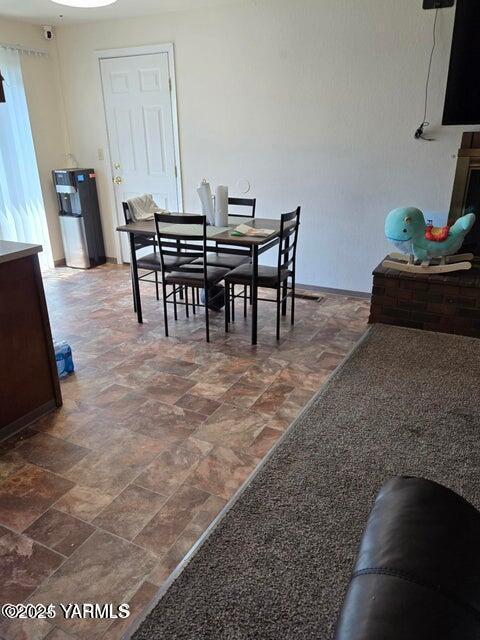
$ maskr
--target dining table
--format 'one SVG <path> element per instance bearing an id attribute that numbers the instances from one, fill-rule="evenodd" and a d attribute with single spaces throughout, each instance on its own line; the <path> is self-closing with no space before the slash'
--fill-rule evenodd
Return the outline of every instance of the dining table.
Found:
<path id="1" fill-rule="evenodd" d="M 229 216 L 229 225 L 224 227 L 207 226 L 207 234 L 208 250 L 239 255 L 250 255 L 252 264 L 251 295 L 252 305 L 251 340 L 252 345 L 257 345 L 258 291 L 258 257 L 279 243 L 280 230 L 281 226 L 280 219 L 242 217 Z M 141 221 L 135 221 L 117 227 L 117 231 L 129 235 L 132 277 L 137 319 L 139 323 L 143 322 L 142 308 L 141 304 L 135 238 L 140 236 L 156 236 L 156 229 L 154 220 L 145 220 Z M 271 234 L 262 236 L 248 235 L 234 235 L 234 229 L 241 223 L 254 228 L 271 230 Z M 169 236 L 169 230 L 172 236 L 177 236 L 179 225 L 164 223 L 159 226 L 163 236 Z M 198 225 L 199 241 L 201 238 L 201 226 Z M 187 215 L 179 212 L 173 215 Z"/>

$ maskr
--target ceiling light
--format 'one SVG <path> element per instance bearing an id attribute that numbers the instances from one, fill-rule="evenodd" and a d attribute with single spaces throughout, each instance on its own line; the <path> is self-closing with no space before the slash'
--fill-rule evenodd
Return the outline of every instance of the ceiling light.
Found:
<path id="1" fill-rule="evenodd" d="M 79 8 L 91 8 L 100 7 L 112 4 L 118 0 L 52 0 L 54 3 L 66 6 L 74 7 Z"/>

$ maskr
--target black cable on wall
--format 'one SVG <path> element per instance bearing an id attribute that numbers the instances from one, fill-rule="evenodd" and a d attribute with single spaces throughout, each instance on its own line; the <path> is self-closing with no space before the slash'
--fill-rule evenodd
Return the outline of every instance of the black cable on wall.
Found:
<path id="1" fill-rule="evenodd" d="M 426 82 L 423 120 L 416 130 L 414 134 L 415 139 L 420 139 L 426 141 L 432 141 L 435 139 L 425 137 L 425 128 L 431 124 L 427 120 L 429 86 L 433 59 L 436 46 L 436 29 L 439 9 L 436 7 L 433 28 L 433 42 L 429 60 Z"/>

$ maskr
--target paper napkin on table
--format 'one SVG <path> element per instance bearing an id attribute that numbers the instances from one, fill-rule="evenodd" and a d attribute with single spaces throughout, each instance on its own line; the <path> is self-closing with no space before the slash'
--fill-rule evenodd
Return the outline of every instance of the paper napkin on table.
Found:
<path id="1" fill-rule="evenodd" d="M 240 224 L 232 230 L 231 234 L 238 236 L 249 236 L 266 237 L 276 232 L 270 229 L 266 229 L 254 228 L 248 225 L 244 224 Z"/>

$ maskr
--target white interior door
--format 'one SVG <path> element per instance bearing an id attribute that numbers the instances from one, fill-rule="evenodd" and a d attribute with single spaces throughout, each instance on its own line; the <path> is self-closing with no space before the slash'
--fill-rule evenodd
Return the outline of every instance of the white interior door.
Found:
<path id="1" fill-rule="evenodd" d="M 175 149 L 174 126 L 168 56 L 168 52 L 101 59 L 100 63 L 112 174 L 116 198 L 118 222 L 124 225 L 122 202 L 144 193 L 151 193 L 159 206 L 171 211 L 179 211 L 177 183 L 178 176 Z M 129 262 L 129 249 L 127 235 L 121 234 L 122 261 Z"/>

